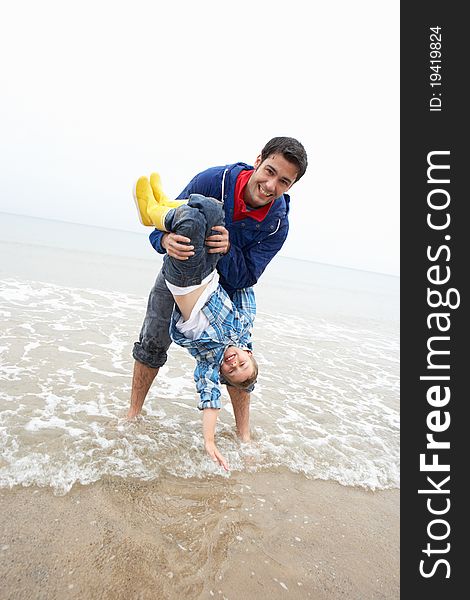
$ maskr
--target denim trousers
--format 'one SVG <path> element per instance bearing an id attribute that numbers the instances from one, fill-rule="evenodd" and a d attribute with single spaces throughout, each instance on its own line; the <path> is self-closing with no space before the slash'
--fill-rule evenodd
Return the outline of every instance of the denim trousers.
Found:
<path id="1" fill-rule="evenodd" d="M 163 272 L 166 280 L 171 284 L 182 287 L 197 285 L 216 268 L 220 254 L 211 254 L 207 252 L 208 248 L 205 244 L 205 239 L 213 232 L 212 227 L 225 224 L 224 218 L 223 203 L 218 200 L 193 193 L 189 198 L 188 203 L 180 206 L 169 213 L 165 220 L 165 226 L 168 231 L 190 238 L 194 254 L 184 261 L 173 258 L 166 254 L 163 260 Z"/>
<path id="2" fill-rule="evenodd" d="M 164 365 L 167 359 L 167 352 L 172 342 L 169 333 L 170 322 L 174 304 L 174 299 L 165 282 L 166 277 L 170 283 L 184 287 L 197 284 L 214 269 L 221 254 L 208 254 L 205 239 L 211 232 L 211 228 L 216 225 L 224 225 L 224 217 L 223 204 L 217 200 L 195 194 L 190 196 L 188 203 L 179 207 L 168 213 L 165 224 L 170 231 L 183 235 L 191 239 L 195 254 L 186 261 L 180 261 L 165 255 L 163 267 L 157 277 L 149 296 L 146 313 L 139 337 L 139 341 L 135 343 L 132 352 L 134 359 L 152 368 L 158 368 Z"/>

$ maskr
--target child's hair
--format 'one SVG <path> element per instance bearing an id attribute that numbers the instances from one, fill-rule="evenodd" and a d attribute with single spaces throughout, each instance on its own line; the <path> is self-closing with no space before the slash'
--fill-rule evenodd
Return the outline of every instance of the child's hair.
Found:
<path id="1" fill-rule="evenodd" d="M 253 373 L 245 380 L 241 382 L 232 382 L 229 375 L 224 374 L 223 378 L 227 383 L 229 385 L 236 388 L 241 389 L 247 389 L 251 387 L 256 382 L 258 374 L 258 364 L 252 354 L 249 357 L 253 366 Z"/>

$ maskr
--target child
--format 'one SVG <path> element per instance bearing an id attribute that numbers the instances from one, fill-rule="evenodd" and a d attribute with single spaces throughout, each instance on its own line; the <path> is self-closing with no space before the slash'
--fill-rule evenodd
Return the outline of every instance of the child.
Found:
<path id="1" fill-rule="evenodd" d="M 205 449 L 213 460 L 228 470 L 227 462 L 217 449 L 214 439 L 218 411 L 221 407 L 219 380 L 243 389 L 251 388 L 257 378 L 257 366 L 251 351 L 251 331 L 256 310 L 254 294 L 252 288 L 237 290 L 232 300 L 218 282 L 217 262 L 220 255 L 206 252 L 205 238 L 211 234 L 212 227 L 224 224 L 223 202 L 196 194 L 191 195 L 188 201 L 168 201 L 162 191 L 158 175 L 152 174 L 150 183 L 146 176 L 138 179 L 135 190 L 135 198 L 141 222 L 146 225 L 153 225 L 161 231 L 173 232 L 190 238 L 195 253 L 184 261 L 175 259 L 166 254 L 163 260 L 163 271 L 167 286 L 173 295 L 176 304 L 170 326 L 170 334 L 173 341 L 186 348 L 196 360 L 194 377 L 200 397 L 198 408 L 203 411 L 203 430 Z"/>

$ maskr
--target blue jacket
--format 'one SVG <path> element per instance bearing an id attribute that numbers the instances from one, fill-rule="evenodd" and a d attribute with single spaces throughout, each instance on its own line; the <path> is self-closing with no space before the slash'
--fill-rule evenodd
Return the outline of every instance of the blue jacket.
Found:
<path id="1" fill-rule="evenodd" d="M 223 197 L 225 214 L 225 226 L 229 232 L 230 246 L 229 252 L 218 260 L 217 269 L 220 275 L 220 283 L 231 297 L 235 290 L 250 287 L 256 283 L 268 264 L 281 248 L 287 236 L 289 227 L 288 218 L 290 197 L 286 193 L 275 200 L 264 220 L 259 222 L 249 217 L 233 222 L 234 194 L 236 181 L 240 171 L 253 168 L 243 162 L 229 165 L 210 168 L 196 175 L 179 195 L 179 199 L 188 198 L 190 194 L 196 193 L 220 199 Z M 150 235 L 150 242 L 158 253 L 166 253 L 161 244 L 162 232 L 155 230 Z"/>

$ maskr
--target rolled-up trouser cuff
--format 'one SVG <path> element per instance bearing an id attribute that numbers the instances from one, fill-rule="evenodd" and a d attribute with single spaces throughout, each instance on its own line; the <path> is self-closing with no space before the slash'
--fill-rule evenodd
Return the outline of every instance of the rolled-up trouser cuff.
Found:
<path id="1" fill-rule="evenodd" d="M 166 363 L 167 359 L 167 352 L 151 353 L 145 350 L 139 342 L 135 342 L 132 353 L 133 358 L 137 361 L 149 367 L 156 369 L 162 367 Z"/>

